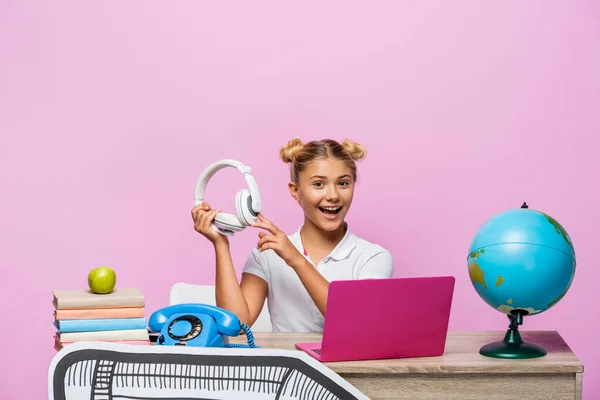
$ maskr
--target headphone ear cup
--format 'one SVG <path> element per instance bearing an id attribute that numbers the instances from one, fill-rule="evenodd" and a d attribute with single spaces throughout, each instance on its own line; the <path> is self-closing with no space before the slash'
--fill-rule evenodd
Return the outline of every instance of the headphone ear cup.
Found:
<path id="1" fill-rule="evenodd" d="M 226 213 L 219 212 L 215 217 L 213 221 L 213 227 L 220 233 L 227 236 L 233 236 L 234 233 L 244 230 L 244 226 L 235 215 Z"/>
<path id="2" fill-rule="evenodd" d="M 250 226 L 250 225 L 258 220 L 257 216 L 251 211 L 251 198 L 250 193 L 247 189 L 243 189 L 236 194 L 235 202 L 235 206 L 238 218 L 240 222 L 246 226 Z"/>

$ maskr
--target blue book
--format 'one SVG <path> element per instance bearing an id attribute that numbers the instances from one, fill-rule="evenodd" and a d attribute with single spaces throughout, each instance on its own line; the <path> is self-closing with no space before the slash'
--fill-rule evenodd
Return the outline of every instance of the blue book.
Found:
<path id="1" fill-rule="evenodd" d="M 126 318 L 104 319 L 71 320 L 65 320 L 55 321 L 54 324 L 59 332 L 75 332 L 98 331 L 123 330 L 147 329 L 147 323 L 145 317 L 140 318 Z"/>

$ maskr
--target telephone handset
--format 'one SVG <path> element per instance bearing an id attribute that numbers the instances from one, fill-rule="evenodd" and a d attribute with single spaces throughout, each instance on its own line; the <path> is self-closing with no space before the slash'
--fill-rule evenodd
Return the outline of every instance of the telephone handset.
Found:
<path id="1" fill-rule="evenodd" d="M 216 347 L 256 347 L 250 328 L 246 324 L 241 324 L 238 318 L 234 313 L 213 305 L 193 303 L 171 305 L 156 311 L 152 314 L 148 322 L 148 331 L 153 332 L 160 332 L 156 345 L 164 345 Z M 243 328 L 248 340 L 248 345 L 234 344 L 229 344 L 229 336 L 238 336 Z"/>

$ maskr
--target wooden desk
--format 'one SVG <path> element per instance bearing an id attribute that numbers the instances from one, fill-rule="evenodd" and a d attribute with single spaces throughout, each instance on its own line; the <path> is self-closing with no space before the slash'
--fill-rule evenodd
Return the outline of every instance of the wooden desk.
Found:
<path id="1" fill-rule="evenodd" d="M 440 357 L 382 360 L 335 362 L 325 364 L 372 399 L 391 399 L 500 400 L 516 399 L 521 400 L 535 399 L 552 400 L 582 400 L 582 381 L 583 365 L 556 331 L 526 332 L 520 332 L 524 340 L 543 346 L 549 352 L 545 357 L 527 360 L 502 360 L 481 356 L 478 352 L 481 345 L 504 338 L 504 332 L 449 332 L 445 354 Z M 294 343 L 321 340 L 321 335 L 316 333 L 258 333 L 253 334 L 257 345 L 266 348 L 294 350 Z M 231 341 L 235 343 L 245 343 L 245 334 Z"/>

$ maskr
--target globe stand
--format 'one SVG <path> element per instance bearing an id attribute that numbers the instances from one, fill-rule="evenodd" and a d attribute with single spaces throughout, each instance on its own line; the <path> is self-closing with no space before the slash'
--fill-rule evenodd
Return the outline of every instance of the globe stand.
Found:
<path id="1" fill-rule="evenodd" d="M 480 354 L 488 357 L 508 359 L 527 359 L 541 357 L 545 356 L 547 353 L 545 349 L 537 345 L 523 341 L 517 327 L 523 323 L 523 317 L 529 313 L 524 310 L 513 310 L 508 316 L 510 323 L 509 328 L 505 335 L 503 341 L 492 342 L 481 347 Z"/>

